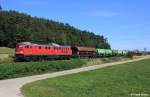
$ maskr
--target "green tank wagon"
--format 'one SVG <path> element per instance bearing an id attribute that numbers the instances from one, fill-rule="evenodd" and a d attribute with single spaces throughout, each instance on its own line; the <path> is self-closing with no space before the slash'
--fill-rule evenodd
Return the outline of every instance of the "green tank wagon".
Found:
<path id="1" fill-rule="evenodd" d="M 113 55 L 113 51 L 110 49 L 96 49 L 96 53 L 97 55 L 108 56 L 112 56 Z"/>
<path id="2" fill-rule="evenodd" d="M 123 55 L 127 55 L 129 52 L 127 50 L 123 50 Z"/>
<path id="3" fill-rule="evenodd" d="M 113 50 L 113 56 L 117 56 L 118 54 L 118 50 Z"/>
<path id="4" fill-rule="evenodd" d="M 105 49 L 96 49 L 96 54 L 99 55 L 105 55 Z"/>

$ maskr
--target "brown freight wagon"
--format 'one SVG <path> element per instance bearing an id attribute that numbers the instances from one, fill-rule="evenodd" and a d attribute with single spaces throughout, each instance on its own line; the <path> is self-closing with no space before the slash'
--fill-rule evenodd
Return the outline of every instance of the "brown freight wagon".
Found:
<path id="1" fill-rule="evenodd" d="M 131 51 L 132 55 L 135 56 L 142 56 L 142 52 L 138 51 L 139 50 L 137 50 Z"/>
<path id="2" fill-rule="evenodd" d="M 80 47 L 74 46 L 76 47 L 72 47 L 72 52 L 73 56 L 80 57 L 87 57 L 91 58 L 96 56 L 96 49 L 91 47 Z"/>

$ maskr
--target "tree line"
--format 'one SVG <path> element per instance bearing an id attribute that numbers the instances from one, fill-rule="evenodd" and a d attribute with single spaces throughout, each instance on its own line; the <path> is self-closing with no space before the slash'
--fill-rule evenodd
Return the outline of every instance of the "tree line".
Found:
<path id="1" fill-rule="evenodd" d="M 101 35 L 96 35 L 92 32 L 87 31 L 85 30 L 83 31 L 76 28 L 72 26 L 67 23 L 63 23 L 52 20 L 42 18 L 34 17 L 31 16 L 24 13 L 20 13 L 16 11 L 8 11 L 4 10 L 0 7 L 1 8 L 0 13 L 0 46 L 2 46 L 14 48 L 18 42 L 29 41 L 38 41 L 36 40 L 45 41 L 51 43 L 57 43 L 63 45 L 67 45 L 76 46 L 74 45 L 81 46 L 85 46 L 103 48 L 110 48 L 110 46 L 105 37 Z"/>

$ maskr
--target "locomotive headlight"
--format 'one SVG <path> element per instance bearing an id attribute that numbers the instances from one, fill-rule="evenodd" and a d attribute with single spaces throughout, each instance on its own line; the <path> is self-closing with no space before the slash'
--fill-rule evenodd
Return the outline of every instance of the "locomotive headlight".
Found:
<path id="1" fill-rule="evenodd" d="M 23 54 L 23 51 L 20 51 L 21 54 Z"/>
<path id="2" fill-rule="evenodd" d="M 16 54 L 23 54 L 23 51 L 17 51 Z"/>

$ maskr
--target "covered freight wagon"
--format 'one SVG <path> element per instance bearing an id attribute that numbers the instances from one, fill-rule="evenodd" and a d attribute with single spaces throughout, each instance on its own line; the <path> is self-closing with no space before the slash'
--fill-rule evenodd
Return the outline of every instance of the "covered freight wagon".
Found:
<path id="1" fill-rule="evenodd" d="M 72 52 L 73 56 L 80 57 L 95 57 L 96 55 L 96 49 L 91 47 L 80 47 L 74 46 L 76 47 L 72 47 Z"/>

